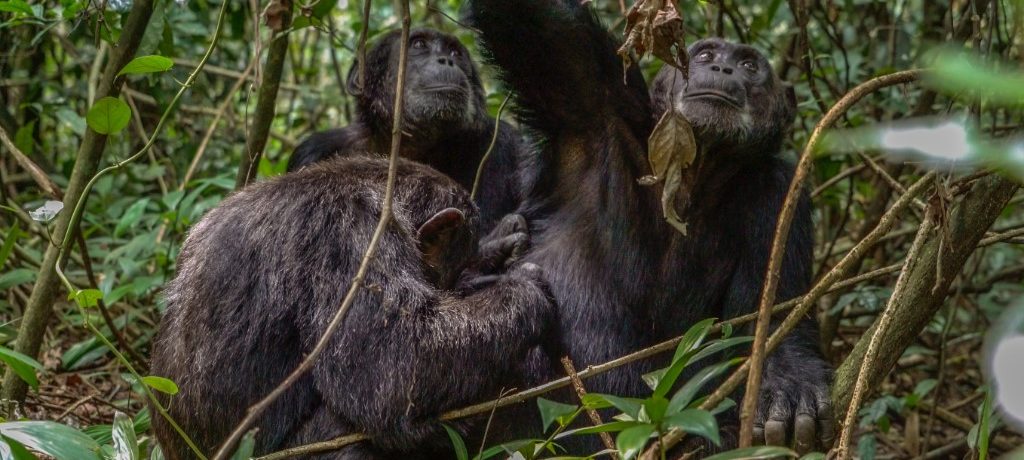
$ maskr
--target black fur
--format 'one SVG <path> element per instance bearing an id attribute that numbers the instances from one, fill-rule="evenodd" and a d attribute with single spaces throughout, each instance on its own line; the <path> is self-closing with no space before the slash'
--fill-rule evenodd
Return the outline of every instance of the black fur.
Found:
<path id="1" fill-rule="evenodd" d="M 663 220 L 659 202 L 660 188 L 640 186 L 636 180 L 651 172 L 646 158 L 647 140 L 657 116 L 637 67 L 629 68 L 624 83 L 621 62 L 615 53 L 617 44 L 579 0 L 474 0 L 469 3 L 472 22 L 480 30 L 489 58 L 502 69 L 505 82 L 516 92 L 519 118 L 545 143 L 531 166 L 538 174 L 527 195 L 524 213 L 531 225 L 534 246 L 524 258 L 546 268 L 559 311 L 562 341 L 578 368 L 610 360 L 682 333 L 697 320 L 709 317 L 728 318 L 756 309 L 777 219 L 794 167 L 780 156 L 782 140 L 793 121 L 796 106 L 785 85 L 779 82 L 760 53 L 719 40 L 697 43 L 693 53 L 705 46 L 721 48 L 722 59 L 757 59 L 757 75 L 742 75 L 733 61 L 718 64 L 691 61 L 691 90 L 718 84 L 743 103 L 738 108 L 698 98 L 682 99 L 681 109 L 694 124 L 702 151 L 692 203 L 683 217 L 689 224 L 689 236 L 682 236 Z M 827 410 L 830 369 L 819 354 L 815 321 L 809 316 L 767 361 L 758 423 L 784 421 L 790 434 L 795 414 L 822 416 Z M 810 202 L 805 194 L 797 209 L 785 255 L 777 297 L 781 301 L 804 293 L 810 284 L 813 241 Z M 650 361 L 620 368 L 587 381 L 588 391 L 630 396 L 650 394 L 639 376 L 661 362 Z M 670 70 L 657 78 L 655 101 L 666 107 L 665 90 Z M 574 453 L 594 452 L 600 448 L 593 444 Z"/>
<path id="2" fill-rule="evenodd" d="M 454 291 L 427 281 L 449 279 L 471 260 L 476 249 L 478 213 L 462 186 L 427 166 L 403 160 L 399 167 L 392 221 L 385 231 L 364 282 L 343 323 L 311 371 L 259 417 L 256 454 L 354 432 L 368 433 L 373 441 L 317 458 L 375 459 L 437 458 L 450 447 L 435 417 L 443 411 L 496 397 L 503 386 L 516 385 L 528 354 L 540 341 L 555 312 L 535 265 L 524 264 L 501 276 L 488 269 L 486 282 L 466 283 L 479 289 Z M 176 381 L 181 392 L 165 400 L 171 414 L 206 454 L 213 451 L 243 415 L 246 409 L 280 383 L 313 347 L 343 299 L 379 219 L 387 174 L 387 161 L 379 158 L 351 157 L 323 162 L 303 170 L 248 187 L 223 201 L 192 228 L 178 260 L 178 276 L 166 287 L 167 309 L 154 346 L 153 373 Z M 168 459 L 194 458 L 169 425 L 157 415 L 153 426 Z M 521 241 L 516 224 L 504 230 Z"/>
<path id="3" fill-rule="evenodd" d="M 468 189 L 472 188 L 478 167 L 494 136 L 495 120 L 487 115 L 484 90 L 477 69 L 468 52 L 455 37 L 430 29 L 416 29 L 411 32 L 406 84 L 402 152 L 403 156 L 429 165 L 448 175 Z M 395 85 L 399 52 L 400 31 L 393 31 L 384 36 L 367 53 L 366 84 L 359 86 L 357 65 L 353 65 L 349 73 L 348 89 L 356 95 L 358 119 L 349 126 L 312 134 L 297 147 L 289 162 L 288 170 L 292 171 L 325 158 L 367 151 L 376 154 L 387 154 L 390 150 Z M 497 140 L 484 168 L 476 201 L 481 210 L 482 229 L 488 232 L 502 216 L 514 211 L 521 201 L 517 162 L 525 146 L 519 134 L 510 124 L 501 122 Z M 441 85 L 449 87 L 447 91 L 435 89 Z"/>

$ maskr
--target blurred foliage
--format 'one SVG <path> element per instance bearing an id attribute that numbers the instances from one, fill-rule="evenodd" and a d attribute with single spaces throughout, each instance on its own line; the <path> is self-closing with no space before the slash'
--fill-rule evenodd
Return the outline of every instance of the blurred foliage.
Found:
<path id="1" fill-rule="evenodd" d="M 119 172 L 100 179 L 90 195 L 80 228 L 87 253 L 75 248 L 66 272 L 76 287 L 95 288 L 59 304 L 43 356 L 36 360 L 2 347 L 11 344 L 47 244 L 59 237 L 52 234 L 53 200 L 3 146 L 0 165 L 0 359 L 37 388 L 17 414 L 43 421 L 0 423 L 0 452 L 6 458 L 29 458 L 21 445 L 61 458 L 58 448 L 83 449 L 108 457 L 131 458 L 147 451 L 149 413 L 142 408 L 140 384 L 172 393 L 173 382 L 133 380 L 84 324 L 96 324 L 109 343 L 116 337 L 95 308 L 75 308 L 73 300 L 92 307 L 100 298 L 110 310 L 112 323 L 136 350 L 145 355 L 162 312 L 160 288 L 169 279 L 188 228 L 232 190 L 256 96 L 251 83 L 232 90 L 252 61 L 266 52 L 270 34 L 257 19 L 266 2 L 230 2 L 226 28 L 209 64 L 187 93 L 151 152 Z M 678 2 L 689 41 L 715 34 L 754 45 L 770 55 L 777 72 L 794 85 L 799 101 L 798 119 L 787 149 L 799 153 L 823 112 L 858 83 L 893 71 L 926 66 L 936 70 L 924 84 L 895 86 L 873 94 L 846 113 L 839 125 L 857 130 L 838 135 L 815 159 L 814 190 L 818 274 L 832 265 L 878 217 L 893 192 L 888 181 L 861 164 L 860 154 L 874 159 L 898 182 L 917 176 L 921 167 L 947 170 L 946 185 L 983 166 L 1024 177 L 1024 157 L 1021 128 L 1024 106 L 1024 2 L 1017 0 L 819 0 L 806 2 L 807 43 L 789 3 L 778 0 L 683 1 Z M 133 0 L 0 0 L 0 126 L 59 189 L 65 188 L 87 127 L 112 133 L 103 160 L 109 165 L 137 152 L 208 45 L 221 3 L 214 0 L 160 1 L 118 99 L 95 101 L 95 84 Z M 919 455 L 967 435 L 947 421 L 912 422 L 935 414 L 920 403 L 948 406 L 976 426 L 970 448 L 979 450 L 1002 431 L 981 377 L 978 352 L 987 327 L 1024 292 L 1021 238 L 978 250 L 959 279 L 945 308 L 905 353 L 899 369 L 862 413 L 861 459 L 885 452 Z M 262 178 L 283 173 L 290 150 L 309 132 L 348 124 L 354 113 L 344 82 L 365 26 L 371 39 L 399 25 L 394 2 L 375 1 L 368 25 L 356 0 L 299 0 L 270 143 L 258 169 Z M 882 277 L 826 298 L 820 309 L 827 353 L 837 363 L 891 295 L 892 278 Z M 452 32 L 478 57 L 474 34 L 460 23 L 462 0 L 413 1 L 414 24 Z M 897 228 L 865 262 L 865 270 L 900 261 L 917 226 L 912 218 Z M 620 0 L 595 0 L 590 2 L 611 32 L 620 35 L 624 26 Z M 1009 205 L 993 231 L 1006 232 L 1024 228 L 1020 197 Z M 482 65 L 492 115 L 506 95 L 495 79 L 495 71 Z M 952 148 L 946 137 L 930 144 L 919 142 L 945 133 L 964 143 L 957 159 L 941 153 Z M 637 438 L 663 428 L 663 418 L 628 427 Z M 649 57 L 639 63 L 650 78 L 662 65 Z M 548 422 L 561 426 L 559 411 L 547 406 Z M 66 431 L 66 426 L 85 427 L 86 438 Z M 60 447 L 47 444 L 53 439 L 66 439 Z M 206 131 L 219 120 L 209 139 Z"/>

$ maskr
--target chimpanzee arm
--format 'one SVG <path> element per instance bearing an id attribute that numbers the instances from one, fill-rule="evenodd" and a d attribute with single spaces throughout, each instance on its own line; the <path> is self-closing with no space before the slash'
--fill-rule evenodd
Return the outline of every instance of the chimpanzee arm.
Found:
<path id="1" fill-rule="evenodd" d="M 480 31 L 490 60 L 502 69 L 503 77 L 508 86 L 516 90 L 521 119 L 530 126 L 550 136 L 563 130 L 578 130 L 603 126 L 609 117 L 624 118 L 633 126 L 649 130 L 649 102 L 644 81 L 637 67 L 633 65 L 623 78 L 622 62 L 615 53 L 618 46 L 589 9 L 580 5 L 579 0 L 475 0 L 470 2 L 470 19 Z"/>
<path id="2" fill-rule="evenodd" d="M 757 416 L 755 420 L 755 432 L 759 439 L 771 445 L 787 445 L 787 439 L 796 439 L 798 449 L 802 452 L 813 450 L 816 438 L 826 439 L 831 437 L 831 419 L 828 386 L 831 376 L 831 369 L 820 354 L 817 323 L 813 315 L 804 318 L 771 355 L 766 358 Z M 773 199 L 777 203 L 751 202 L 762 211 L 748 215 L 762 215 L 761 221 L 747 223 L 745 230 L 747 234 L 746 255 L 741 258 L 728 293 L 724 313 L 727 318 L 756 311 L 764 281 L 778 214 L 788 174 L 765 175 L 779 180 L 778 189 L 781 193 Z M 776 300 L 783 301 L 805 294 L 810 287 L 813 258 L 813 240 L 810 198 L 805 192 L 801 196 L 796 209 L 782 262 Z M 776 327 L 781 320 L 772 320 L 772 330 Z"/>
<path id="3" fill-rule="evenodd" d="M 390 259 L 375 265 L 346 318 L 343 328 L 333 337 L 328 349 L 318 360 L 313 371 L 314 384 L 325 405 L 346 422 L 367 433 L 379 448 L 401 450 L 413 449 L 430 439 L 436 442 L 439 427 L 435 417 L 446 410 L 497 397 L 502 387 L 516 386 L 516 372 L 525 360 L 528 350 L 539 343 L 544 329 L 553 319 L 553 307 L 534 269 L 518 269 L 487 287 L 464 298 L 437 291 L 424 282 L 415 257 L 401 257 L 402 250 L 416 251 L 400 244 L 398 235 L 391 234 L 382 241 L 379 256 Z M 308 333 L 314 341 L 326 328 L 331 316 L 327 311 L 313 317 Z"/>

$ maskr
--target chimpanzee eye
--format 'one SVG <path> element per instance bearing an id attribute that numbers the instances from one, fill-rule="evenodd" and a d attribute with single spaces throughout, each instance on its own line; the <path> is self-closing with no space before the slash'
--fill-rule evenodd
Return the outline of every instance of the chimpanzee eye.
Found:
<path id="1" fill-rule="evenodd" d="M 414 38 L 411 43 L 412 47 L 416 49 L 423 49 L 427 48 L 427 43 L 425 42 L 427 41 L 422 38 Z"/>
<path id="2" fill-rule="evenodd" d="M 712 60 L 714 55 L 711 51 L 701 51 L 697 56 L 697 60 L 700 61 L 708 61 Z"/>
<path id="3" fill-rule="evenodd" d="M 757 72 L 758 68 L 757 64 L 753 61 L 743 61 L 740 65 L 747 70 L 753 72 Z"/>
<path id="4" fill-rule="evenodd" d="M 455 57 L 461 57 L 462 55 L 462 51 L 457 48 L 453 48 L 450 53 L 450 56 Z"/>

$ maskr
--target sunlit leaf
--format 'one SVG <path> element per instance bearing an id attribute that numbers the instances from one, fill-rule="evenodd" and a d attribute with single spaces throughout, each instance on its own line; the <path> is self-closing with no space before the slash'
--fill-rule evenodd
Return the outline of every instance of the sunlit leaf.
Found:
<path id="1" fill-rule="evenodd" d="M 130 120 L 131 115 L 131 111 L 126 103 L 117 98 L 111 97 L 104 97 L 96 102 L 88 112 L 86 118 L 89 127 L 98 133 L 107 135 L 119 132 L 127 126 Z"/>
<path id="2" fill-rule="evenodd" d="M 30 219 L 40 222 L 47 222 L 53 219 L 64 207 L 63 203 L 59 201 L 48 200 L 41 206 L 29 212 Z"/>
<path id="3" fill-rule="evenodd" d="M 77 304 L 83 308 L 89 308 L 97 306 L 99 300 L 103 298 L 103 293 L 97 289 L 85 289 L 72 292 L 69 296 L 69 300 L 74 300 Z"/>
<path id="4" fill-rule="evenodd" d="M 238 447 L 233 455 L 232 454 L 231 460 L 250 460 L 253 456 L 255 448 L 255 435 L 258 430 L 254 428 L 247 432 L 238 443 Z"/>
<path id="5" fill-rule="evenodd" d="M 138 447 L 138 443 L 135 432 L 133 423 L 130 417 L 119 411 L 115 411 L 112 433 L 113 448 L 116 460 L 138 460 L 141 458 Z"/>
<path id="6" fill-rule="evenodd" d="M 117 75 L 129 75 L 155 73 L 169 70 L 174 65 L 172 60 L 163 56 L 155 55 L 137 57 L 124 66 Z"/>
<path id="7" fill-rule="evenodd" d="M 649 424 L 642 424 L 622 431 L 616 438 L 616 446 L 624 460 L 628 460 L 640 453 L 650 438 L 656 431 L 655 425 Z"/>
<path id="8" fill-rule="evenodd" d="M 38 458 L 33 454 L 20 443 L 4 436 L 0 436 L 0 459 L 7 460 L 35 460 Z"/>
<path id="9" fill-rule="evenodd" d="M 169 395 L 174 395 L 178 393 L 179 389 L 175 382 L 167 378 L 151 375 L 142 377 L 143 383 L 156 390 Z"/>
<path id="10" fill-rule="evenodd" d="M 976 56 L 960 50 L 944 49 L 936 54 L 930 67 L 931 71 L 925 75 L 924 81 L 926 85 L 955 97 L 967 96 L 973 99 L 982 98 L 988 103 L 1000 106 L 1017 107 L 1024 105 L 1024 74 L 1016 64 L 985 61 Z"/>

